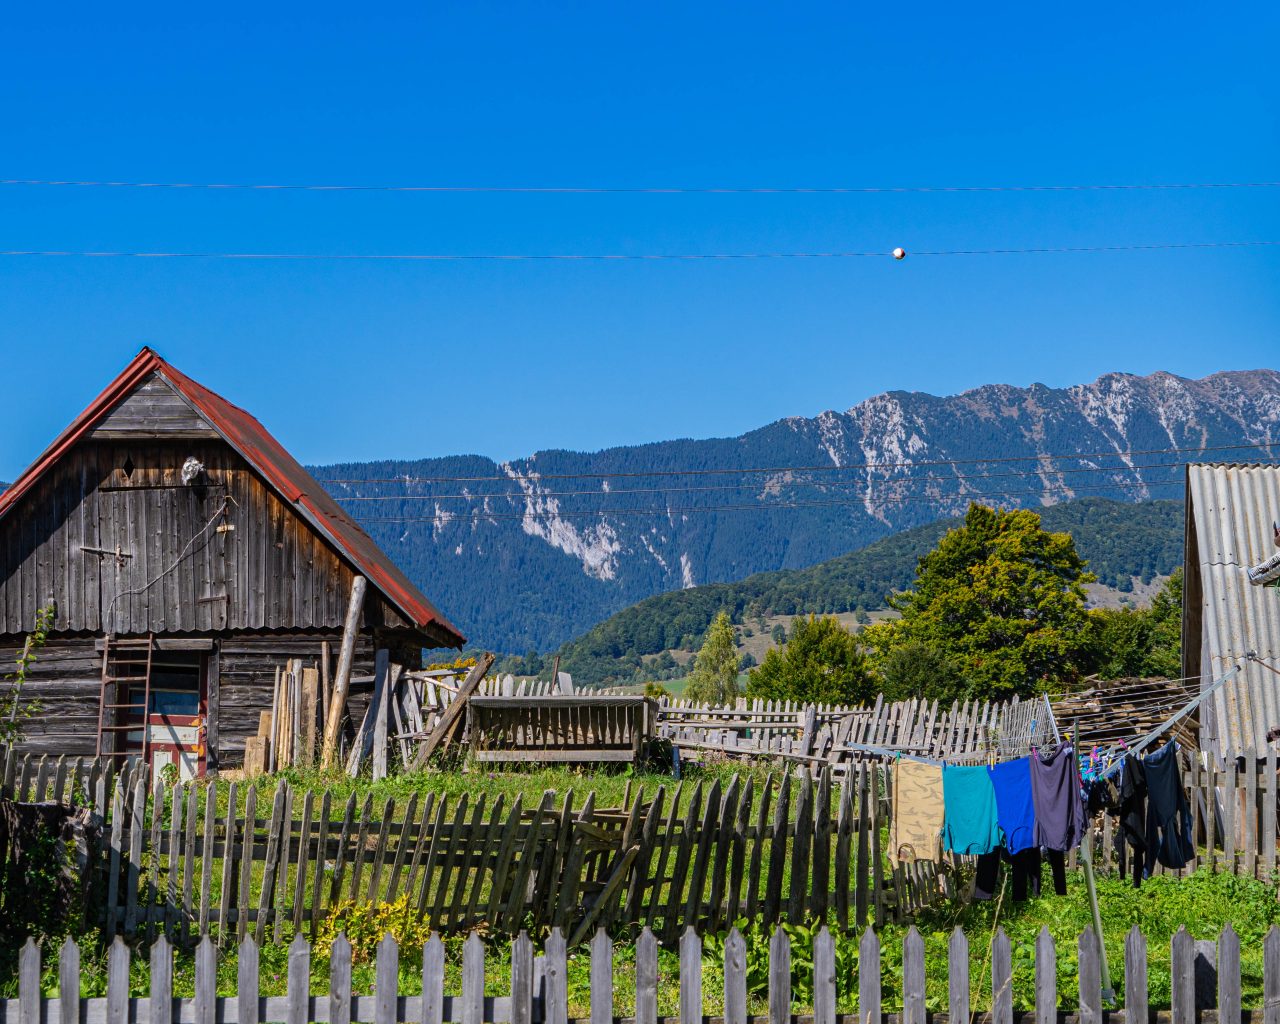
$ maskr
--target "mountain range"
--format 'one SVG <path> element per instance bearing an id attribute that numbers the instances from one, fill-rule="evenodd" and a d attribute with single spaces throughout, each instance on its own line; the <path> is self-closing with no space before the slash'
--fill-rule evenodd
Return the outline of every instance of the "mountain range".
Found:
<path id="1" fill-rule="evenodd" d="M 667 441 L 593 452 L 545 451 L 504 463 L 475 455 L 320 466 L 311 470 L 476 645 L 503 652 L 551 651 L 619 610 L 654 594 L 819 563 L 909 528 L 960 514 L 970 501 L 1039 508 L 1090 496 L 1132 502 L 1181 498 L 1185 461 L 1269 461 L 1280 438 L 1280 371 L 1225 371 L 1194 381 L 1163 372 L 1145 376 L 1113 373 L 1074 387 L 988 385 L 950 397 L 898 391 L 877 395 L 844 411 L 780 420 L 735 438 Z"/>

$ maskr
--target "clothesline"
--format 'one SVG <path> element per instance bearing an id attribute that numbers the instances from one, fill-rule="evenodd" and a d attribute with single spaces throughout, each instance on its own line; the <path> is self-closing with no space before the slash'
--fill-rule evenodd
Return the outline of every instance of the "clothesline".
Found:
<path id="1" fill-rule="evenodd" d="M 1207 699 L 1214 694 L 1239 673 L 1241 664 L 1237 663 L 1208 687 L 1190 699 L 1172 715 L 1153 729 L 1131 746 L 1124 746 L 1125 756 L 1137 757 L 1175 724 L 1197 709 Z M 1119 758 L 1123 744 L 1117 742 L 1103 756 L 1118 759 L 1098 777 L 1107 778 L 1117 772 L 1123 763 Z"/>

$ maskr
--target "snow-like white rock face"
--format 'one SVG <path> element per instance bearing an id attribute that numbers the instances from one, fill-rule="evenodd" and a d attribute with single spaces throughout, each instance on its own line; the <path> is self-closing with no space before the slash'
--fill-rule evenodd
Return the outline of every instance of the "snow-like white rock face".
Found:
<path id="1" fill-rule="evenodd" d="M 680 562 L 682 578 L 682 589 L 691 589 L 697 585 L 693 575 L 692 562 L 687 553 L 682 552 L 680 558 Z"/>
<path id="2" fill-rule="evenodd" d="M 640 539 L 645 548 L 657 563 L 665 572 L 669 568 L 667 562 L 655 546 L 651 538 L 651 534 L 656 534 L 656 528 L 651 528 L 650 534 L 642 533 Z"/>
<path id="3" fill-rule="evenodd" d="M 582 530 L 560 515 L 560 500 L 543 493 L 537 474 L 523 474 L 507 463 L 503 468 L 509 477 L 519 485 L 524 497 L 524 514 L 520 524 L 524 533 L 541 539 L 582 562 L 584 574 L 603 581 L 615 579 L 618 571 L 618 554 L 623 550 L 614 527 L 606 521 L 596 521 Z"/>

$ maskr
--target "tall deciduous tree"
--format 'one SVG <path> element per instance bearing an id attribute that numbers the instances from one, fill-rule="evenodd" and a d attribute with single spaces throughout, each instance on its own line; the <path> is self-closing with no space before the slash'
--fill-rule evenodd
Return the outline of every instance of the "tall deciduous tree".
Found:
<path id="1" fill-rule="evenodd" d="M 801 701 L 807 703 L 863 704 L 875 693 L 875 681 L 858 638 L 842 627 L 833 616 L 796 618 L 785 647 L 768 649 L 761 665 L 749 674 L 748 692 L 752 697 Z"/>
<path id="2" fill-rule="evenodd" d="M 1180 567 L 1170 577 L 1146 609 L 1097 609 L 1090 613 L 1095 627 L 1097 670 L 1104 679 L 1130 676 L 1176 678 L 1181 668 L 1181 632 L 1183 573 Z"/>
<path id="3" fill-rule="evenodd" d="M 716 617 L 708 629 L 685 688 L 684 698 L 702 704 L 716 706 L 732 704 L 740 694 L 737 679 L 739 671 L 739 657 L 737 653 L 732 624 L 728 614 L 722 611 Z"/>
<path id="4" fill-rule="evenodd" d="M 1094 581 L 1068 533 L 1049 533 L 1041 528 L 1039 515 L 1027 510 L 998 510 L 974 503 L 969 506 L 964 525 L 946 532 L 935 549 L 919 560 L 915 587 L 889 601 L 902 614 L 899 620 L 868 627 L 863 636 L 877 651 L 881 666 L 891 664 L 893 652 L 910 643 L 932 648 L 955 665 L 964 682 L 964 693 L 939 692 L 926 695 L 941 698 L 962 696 L 993 697 L 1031 693 L 1068 684 L 1086 672 L 1093 654 L 1090 623 L 1085 607 L 1084 584 Z"/>

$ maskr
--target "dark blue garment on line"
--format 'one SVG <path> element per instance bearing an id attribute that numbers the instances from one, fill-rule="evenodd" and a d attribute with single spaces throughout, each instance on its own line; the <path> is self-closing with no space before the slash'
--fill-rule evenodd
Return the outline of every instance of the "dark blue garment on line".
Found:
<path id="1" fill-rule="evenodd" d="M 944 809 L 944 845 L 947 850 L 960 854 L 983 854 L 998 848 L 1000 844 L 995 792 L 986 766 L 961 766 L 943 765 L 942 770 Z"/>
<path id="2" fill-rule="evenodd" d="M 1004 845 L 1012 855 L 1036 845 L 1034 832 L 1035 822 L 1034 802 L 1032 793 L 1030 759 L 1022 758 L 992 766 L 988 770 L 994 791 L 997 809 L 997 821 L 1004 838 Z"/>

